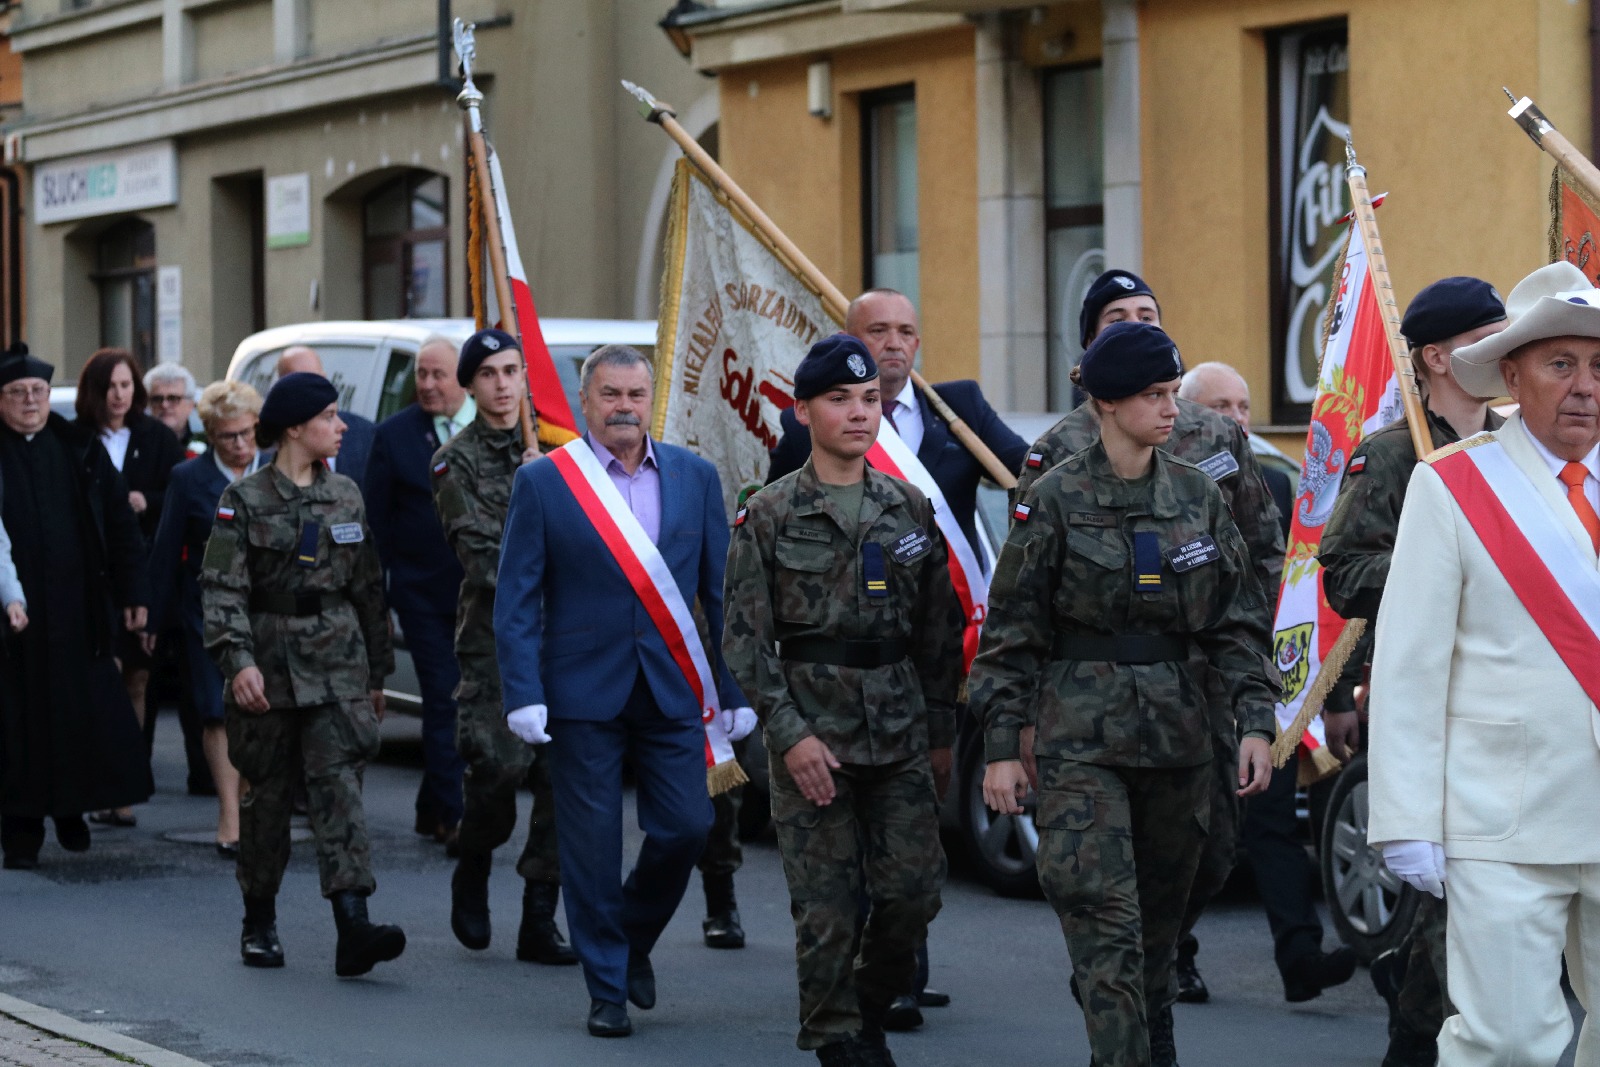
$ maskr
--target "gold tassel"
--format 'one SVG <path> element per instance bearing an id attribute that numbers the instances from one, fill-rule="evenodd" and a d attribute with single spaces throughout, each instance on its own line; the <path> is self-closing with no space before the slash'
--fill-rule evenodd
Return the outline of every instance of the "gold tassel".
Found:
<path id="1" fill-rule="evenodd" d="M 469 165 L 467 169 L 467 262 L 469 299 L 476 330 L 482 330 L 487 326 L 487 302 L 485 298 L 482 255 L 484 246 L 482 230 L 481 191 L 478 186 L 475 168 Z"/>
<path id="2" fill-rule="evenodd" d="M 1299 712 L 1289 729 L 1281 731 L 1272 747 L 1272 764 L 1275 769 L 1281 769 L 1295 750 L 1309 724 L 1322 710 L 1326 697 L 1336 683 L 1352 651 L 1366 629 L 1366 619 L 1348 620 L 1341 635 L 1322 662 L 1321 667 Z M 1330 761 L 1334 758 L 1318 748 L 1314 753 L 1323 753 Z"/>
<path id="3" fill-rule="evenodd" d="M 1339 772 L 1343 766 L 1326 748 L 1320 747 L 1310 751 L 1310 759 L 1298 761 L 1297 786 L 1308 787 Z"/>
<path id="4" fill-rule="evenodd" d="M 709 794 L 713 796 L 723 794 L 734 788 L 749 782 L 748 778 L 736 759 L 715 764 L 707 769 L 707 786 Z"/>

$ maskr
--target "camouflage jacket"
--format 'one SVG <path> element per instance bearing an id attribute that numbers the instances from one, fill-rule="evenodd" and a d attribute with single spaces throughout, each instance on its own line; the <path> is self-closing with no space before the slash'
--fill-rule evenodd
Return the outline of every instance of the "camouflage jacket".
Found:
<path id="1" fill-rule="evenodd" d="M 1354 450 L 1346 466 L 1332 513 L 1324 527 L 1317 557 L 1323 568 L 1323 587 L 1330 606 L 1344 618 L 1366 618 L 1370 627 L 1347 661 L 1338 683 L 1327 699 L 1328 710 L 1343 711 L 1354 709 L 1354 687 L 1360 683 L 1373 649 L 1372 623 L 1376 620 L 1409 481 L 1419 461 L 1404 417 L 1368 435 Z M 1427 409 L 1430 438 L 1435 450 L 1461 439 L 1449 422 Z M 1491 410 L 1486 418 L 1486 429 L 1498 429 L 1505 420 Z"/>
<path id="2" fill-rule="evenodd" d="M 1033 485 L 1022 504 L 1030 510 L 1013 524 L 991 583 L 988 615 L 969 685 L 971 707 L 985 723 L 987 760 L 1017 759 L 1019 730 L 1036 725 L 1035 754 L 1111 766 L 1182 767 L 1203 764 L 1212 756 L 1205 686 L 1208 670 L 1227 690 L 1228 702 L 1245 734 L 1273 737 L 1273 707 L 1281 683 L 1273 663 L 1266 606 L 1243 542 L 1218 488 L 1204 472 L 1158 449 L 1150 479 L 1128 484 L 1114 473 L 1099 442 L 1051 469 Z M 1053 649 L 1056 636 L 1171 635 L 1188 640 L 1188 660 L 1138 664 L 1056 658 Z M 1140 579 L 1135 534 L 1154 532 L 1160 549 L 1158 582 Z M 1175 551 L 1207 539 L 1211 542 L 1178 573 L 1173 564 Z"/>
<path id="3" fill-rule="evenodd" d="M 1164 450 L 1214 476 L 1247 547 L 1259 583 L 1274 599 L 1280 586 L 1285 549 L 1277 511 L 1243 431 L 1232 421 L 1195 402 L 1178 399 L 1179 416 Z M 1013 500 L 1022 500 L 1029 488 L 1047 470 L 1098 441 L 1099 429 L 1092 402 L 1085 403 L 1066 416 L 1034 443 L 1020 473 Z"/>
<path id="4" fill-rule="evenodd" d="M 205 553 L 201 577 L 205 645 L 227 681 L 252 664 L 263 674 L 267 699 L 274 708 L 307 707 L 363 696 L 395 669 L 379 559 L 366 522 L 361 494 L 352 479 L 318 468 L 314 483 L 302 489 L 271 464 L 225 488 Z M 252 609 L 251 594 L 343 594 L 318 614 L 298 615 Z M 298 562 L 305 529 L 317 524 L 314 566 Z"/>
<path id="5" fill-rule="evenodd" d="M 432 478 L 434 504 L 446 537 L 465 571 L 459 597 L 455 649 L 460 657 L 496 656 L 493 615 L 501 539 L 509 504 L 514 477 L 522 459 L 521 429 L 495 430 L 481 416 L 440 448 L 433 457 Z"/>
<path id="6" fill-rule="evenodd" d="M 868 468 L 859 521 L 848 520 L 822 491 L 809 458 L 802 467 L 750 496 L 733 532 L 725 576 L 723 653 L 727 664 L 763 722 L 768 750 L 781 754 L 808 735 L 820 738 L 841 762 L 862 765 L 890 763 L 954 744 L 955 704 L 961 678 L 963 617 L 949 577 L 946 547 L 926 498 L 914 487 Z M 832 639 L 901 639 L 910 642 L 910 656 L 896 663 L 867 669 L 785 660 L 779 655 L 780 642 L 805 637 Z M 867 595 L 861 548 L 869 540 L 882 546 L 887 573 L 887 596 Z"/>

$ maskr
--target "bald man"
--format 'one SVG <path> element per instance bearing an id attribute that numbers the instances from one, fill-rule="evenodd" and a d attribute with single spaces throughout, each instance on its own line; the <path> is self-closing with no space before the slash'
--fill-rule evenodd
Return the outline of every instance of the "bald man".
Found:
<path id="1" fill-rule="evenodd" d="M 1248 437 L 1250 433 L 1250 391 L 1248 383 L 1232 366 L 1221 362 L 1213 361 L 1196 365 L 1184 375 L 1179 391 L 1179 396 L 1213 410 L 1237 423 Z M 1287 542 L 1292 517 L 1293 487 L 1287 472 L 1262 464 L 1261 474 L 1278 509 L 1280 526 Z"/>
<path id="2" fill-rule="evenodd" d="M 363 484 L 377 429 L 371 420 L 340 407 L 338 414 L 347 427 L 338 456 L 328 461 L 329 468 L 352 479 L 359 485 Z M 314 348 L 304 345 L 290 345 L 282 351 L 276 365 L 276 377 L 281 378 L 291 373 L 308 372 L 327 378 L 320 356 Z"/>

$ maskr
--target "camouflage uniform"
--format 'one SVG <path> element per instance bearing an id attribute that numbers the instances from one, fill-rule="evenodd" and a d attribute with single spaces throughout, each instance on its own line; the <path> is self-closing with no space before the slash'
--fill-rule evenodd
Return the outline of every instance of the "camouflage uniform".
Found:
<path id="1" fill-rule="evenodd" d="M 950 583 L 946 550 L 927 500 L 916 488 L 869 468 L 859 517 L 844 516 L 822 488 L 809 458 L 803 467 L 751 496 L 735 525 L 726 572 L 724 654 L 730 669 L 760 716 L 770 760 L 773 810 L 796 926 L 802 1049 L 817 1049 L 875 1029 L 891 998 L 912 987 L 917 949 L 938 909 L 946 870 L 928 751 L 952 746 L 961 669 L 962 613 Z M 782 755 L 808 735 L 822 739 L 842 766 L 832 773 L 838 796 L 822 808 L 805 799 L 787 771 Z M 846 642 L 872 647 L 880 666 L 833 666 Z M 883 560 L 887 588 L 880 595 L 866 587 L 874 569 L 863 556 Z M 863 878 L 871 908 L 854 959 Z"/>
<path id="2" fill-rule="evenodd" d="M 1227 686 L 1226 705 L 1247 735 L 1271 739 L 1277 682 L 1263 597 L 1243 541 L 1215 484 L 1202 472 L 1158 449 L 1150 477 L 1129 483 L 1115 475 L 1099 442 L 1053 468 L 1028 491 L 996 567 L 980 649 L 969 683 L 972 709 L 985 721 L 986 757 L 990 762 L 1017 759 L 1021 728 L 1033 724 L 1039 777 L 1037 865 L 1042 885 L 1061 922 L 1082 996 L 1090 1044 L 1097 1067 L 1145 1067 L 1150 1058 L 1147 1018 L 1172 1004 L 1173 960 L 1183 907 L 1206 838 L 1212 782 L 1213 732 L 1205 681 Z M 1211 545 L 1180 574 L 1171 562 L 1177 549 L 1208 539 Z"/>
<path id="3" fill-rule="evenodd" d="M 1212 474 L 1242 536 L 1255 574 L 1266 597 L 1263 608 L 1267 624 L 1280 584 L 1285 551 L 1278 511 L 1261 476 L 1259 466 L 1241 429 L 1234 422 L 1192 401 L 1178 399 L 1179 414 L 1172 433 L 1163 450 Z M 1213 787 L 1209 794 L 1209 835 L 1184 909 L 1180 940 L 1188 937 L 1208 901 L 1222 889 L 1233 869 L 1237 853 L 1240 816 L 1236 779 L 1238 734 L 1225 684 L 1208 678 L 1213 735 Z M 1013 497 L 1019 501 L 1038 478 L 1056 464 L 1096 442 L 1099 428 L 1092 401 L 1075 409 L 1032 445 Z"/>
<path id="4" fill-rule="evenodd" d="M 540 750 L 519 740 L 505 724 L 493 626 L 493 614 L 501 538 L 513 483 L 524 450 L 519 429 L 497 430 L 480 417 L 436 452 L 433 467 L 433 495 L 442 526 L 465 571 L 460 595 L 455 645 L 462 678 L 454 695 L 458 703 L 456 747 L 469 765 L 465 781 L 465 811 L 459 830 L 463 853 L 489 853 L 510 839 L 516 820 L 516 790 L 528 778 L 535 794 L 527 841 L 516 869 L 526 881 L 560 884 L 552 790 L 547 759 L 539 756 Z"/>
<path id="5" fill-rule="evenodd" d="M 1418 461 L 1405 418 L 1368 435 L 1351 454 L 1333 511 L 1323 531 L 1319 553 L 1325 593 L 1332 608 L 1346 618 L 1366 618 L 1369 629 L 1354 650 L 1339 681 L 1327 700 L 1328 711 L 1354 711 L 1354 691 L 1372 657 L 1373 631 L 1409 481 Z M 1391 1033 L 1402 1028 L 1419 1037 L 1433 1037 L 1453 1010 L 1449 1003 L 1444 959 L 1446 903 L 1425 895 L 1405 948 L 1408 958 L 1396 1016 L 1391 1021 Z M 1432 446 L 1438 448 L 1461 439 L 1447 421 L 1430 411 L 1426 412 Z M 1485 428 L 1497 430 L 1504 420 L 1490 410 Z"/>
<path id="6" fill-rule="evenodd" d="M 206 645 L 227 682 L 226 719 L 230 758 L 247 784 L 240 803 L 241 831 L 237 877 L 247 899 L 275 897 L 289 856 L 293 785 L 304 774 L 324 896 L 348 890 L 366 894 L 375 888 L 361 794 L 361 772 L 379 748 L 378 724 L 369 695 L 395 667 L 380 567 L 356 483 L 318 467 L 314 483 L 301 489 L 271 464 L 225 489 L 206 550 L 201 577 Z M 261 671 L 270 711 L 258 715 L 236 707 L 231 687 L 235 675 L 252 664 Z"/>

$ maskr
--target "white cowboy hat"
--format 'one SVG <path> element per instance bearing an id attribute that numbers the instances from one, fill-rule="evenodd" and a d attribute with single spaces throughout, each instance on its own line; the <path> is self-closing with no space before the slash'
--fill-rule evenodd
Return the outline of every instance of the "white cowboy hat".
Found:
<path id="1" fill-rule="evenodd" d="M 1564 260 L 1536 269 L 1515 286 L 1506 301 L 1508 328 L 1452 353 L 1451 370 L 1456 379 L 1468 393 L 1487 400 L 1507 394 L 1499 365 L 1501 360 L 1523 345 L 1543 339 L 1566 336 L 1600 338 L 1600 292 L 1578 267 Z"/>

